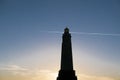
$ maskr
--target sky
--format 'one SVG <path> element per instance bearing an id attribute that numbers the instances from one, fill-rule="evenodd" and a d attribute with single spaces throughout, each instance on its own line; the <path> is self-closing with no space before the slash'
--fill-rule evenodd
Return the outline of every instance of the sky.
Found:
<path id="1" fill-rule="evenodd" d="M 56 80 L 60 66 L 61 52 L 62 34 L 65 27 L 68 27 L 72 36 L 72 42 L 74 69 L 79 80 L 120 80 L 120 41 L 120 0 L 0 0 L 0 80 Z"/>

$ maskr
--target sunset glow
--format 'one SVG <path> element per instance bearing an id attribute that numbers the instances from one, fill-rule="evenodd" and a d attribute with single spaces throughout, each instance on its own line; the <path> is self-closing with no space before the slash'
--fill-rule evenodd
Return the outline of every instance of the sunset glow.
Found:
<path id="1" fill-rule="evenodd" d="M 76 73 L 78 80 L 120 80 L 120 0 L 0 0 L 0 80 L 56 80 L 57 76 L 60 69 L 61 54 L 62 40 L 62 35 L 65 27 L 68 27 L 70 30 L 72 38 L 72 43 L 73 61 L 74 69 Z"/>

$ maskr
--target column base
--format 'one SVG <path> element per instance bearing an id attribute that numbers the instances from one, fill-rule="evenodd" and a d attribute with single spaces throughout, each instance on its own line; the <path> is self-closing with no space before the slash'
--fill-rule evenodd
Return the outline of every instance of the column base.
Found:
<path id="1" fill-rule="evenodd" d="M 73 70 L 65 71 L 67 70 L 60 70 L 58 75 L 57 80 L 77 80 L 77 77 L 75 75 L 75 71 Z"/>

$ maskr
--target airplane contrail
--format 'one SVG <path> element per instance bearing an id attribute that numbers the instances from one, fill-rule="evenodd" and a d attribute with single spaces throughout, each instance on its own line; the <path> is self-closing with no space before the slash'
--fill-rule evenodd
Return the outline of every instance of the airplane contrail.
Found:
<path id="1" fill-rule="evenodd" d="M 95 33 L 83 32 L 70 32 L 70 33 L 78 35 L 83 35 L 81 34 L 86 35 L 92 35 L 105 36 L 120 36 L 120 34 L 115 34 L 103 33 Z M 58 31 L 41 31 L 44 32 L 49 33 L 62 34 L 64 32 Z"/>
<path id="2" fill-rule="evenodd" d="M 94 33 L 82 32 L 72 32 L 70 33 L 77 34 L 81 34 L 90 35 L 94 35 L 107 36 L 120 36 L 120 34 L 114 34 L 102 33 Z"/>

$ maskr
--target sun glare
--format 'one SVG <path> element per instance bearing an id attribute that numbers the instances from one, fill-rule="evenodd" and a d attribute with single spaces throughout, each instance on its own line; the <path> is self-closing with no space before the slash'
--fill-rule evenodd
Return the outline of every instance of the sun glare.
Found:
<path id="1" fill-rule="evenodd" d="M 38 72 L 37 72 L 32 79 L 33 80 L 56 80 L 57 74 L 57 72 L 55 72 L 47 70 L 42 70 Z"/>

